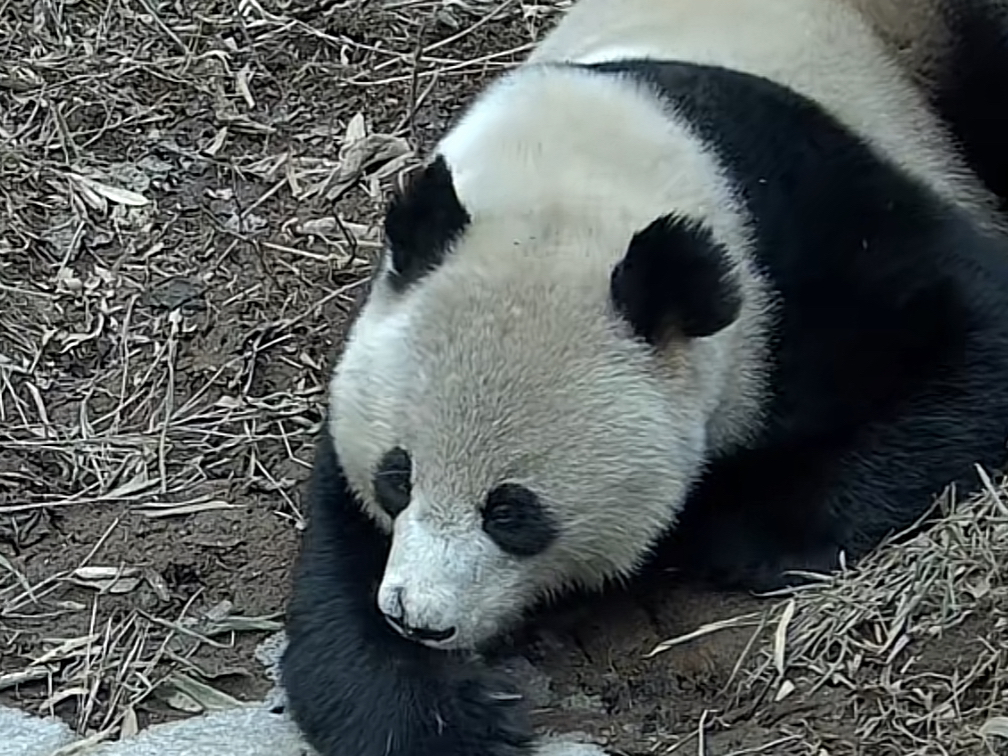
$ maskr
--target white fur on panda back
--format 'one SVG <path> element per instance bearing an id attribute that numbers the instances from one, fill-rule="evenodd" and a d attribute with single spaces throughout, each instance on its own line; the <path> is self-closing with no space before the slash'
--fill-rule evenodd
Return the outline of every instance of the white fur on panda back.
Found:
<path id="1" fill-rule="evenodd" d="M 904 168 L 937 189 L 942 194 L 981 214 L 994 202 L 952 148 L 944 128 L 927 107 L 923 93 L 916 88 L 874 30 L 872 21 L 895 33 L 897 13 L 915 14 L 905 22 L 917 33 L 931 21 L 931 3 L 919 0 L 894 9 L 892 0 L 579 0 L 530 56 L 529 63 L 557 61 L 598 62 L 629 57 L 651 57 L 722 66 L 761 76 L 788 86 L 820 104 Z"/>
<path id="2" fill-rule="evenodd" d="M 900 62 L 903 68 L 926 89 L 930 86 L 932 77 L 938 73 L 955 40 L 946 21 L 946 11 L 965 0 L 845 0 L 866 18 L 892 53 Z"/>

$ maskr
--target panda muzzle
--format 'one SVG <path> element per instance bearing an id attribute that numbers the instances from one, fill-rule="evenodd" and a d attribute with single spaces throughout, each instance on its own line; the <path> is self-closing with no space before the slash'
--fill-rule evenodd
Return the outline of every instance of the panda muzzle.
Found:
<path id="1" fill-rule="evenodd" d="M 402 598 L 403 588 L 395 588 L 394 593 L 394 613 L 383 611 L 383 615 L 388 623 L 402 636 L 411 640 L 428 643 L 443 643 L 455 636 L 458 628 L 452 627 L 440 630 L 423 627 L 410 627 L 404 620 L 405 611 Z"/>

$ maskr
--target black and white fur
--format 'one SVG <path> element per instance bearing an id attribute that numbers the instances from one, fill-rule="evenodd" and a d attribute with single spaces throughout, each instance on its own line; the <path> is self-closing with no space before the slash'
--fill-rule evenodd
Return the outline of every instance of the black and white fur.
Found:
<path id="1" fill-rule="evenodd" d="M 1008 247 L 987 225 L 992 198 L 966 166 L 924 99 L 863 16 L 843 0 L 580 0 L 524 66 L 488 87 L 439 143 L 435 156 L 387 212 L 387 252 L 333 374 L 328 423 L 319 443 L 310 495 L 310 516 L 290 609 L 284 679 L 295 721 L 322 756 L 505 756 L 592 753 L 591 746 L 533 740 L 514 690 L 466 655 L 498 637 L 543 598 L 632 576 L 659 549 L 683 572 L 724 587 L 771 588 L 785 583 L 787 569 L 830 569 L 915 521 L 947 483 L 974 484 L 974 464 L 1001 465 L 1008 424 Z"/>

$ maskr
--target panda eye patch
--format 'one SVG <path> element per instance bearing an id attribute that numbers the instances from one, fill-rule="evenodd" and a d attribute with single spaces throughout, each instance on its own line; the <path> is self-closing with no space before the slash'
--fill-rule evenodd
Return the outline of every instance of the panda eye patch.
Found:
<path id="1" fill-rule="evenodd" d="M 382 458 L 373 477 L 373 486 L 376 498 L 380 506 L 393 518 L 406 509 L 410 502 L 411 494 L 411 471 L 412 465 L 409 453 L 399 447 L 395 447 L 386 453 Z"/>
<path id="2" fill-rule="evenodd" d="M 488 494 L 483 514 L 483 529 L 503 551 L 518 557 L 530 557 L 542 552 L 556 539 L 558 532 L 556 525 L 550 514 L 543 506 L 536 494 L 523 486 L 509 483 L 500 485 Z"/>

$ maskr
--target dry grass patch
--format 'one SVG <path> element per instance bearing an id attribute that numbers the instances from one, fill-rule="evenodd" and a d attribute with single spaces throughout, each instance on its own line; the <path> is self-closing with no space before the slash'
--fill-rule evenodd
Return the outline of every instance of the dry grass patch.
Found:
<path id="1" fill-rule="evenodd" d="M 767 639 L 736 692 L 733 719 L 751 717 L 756 721 L 773 722 L 785 716 L 780 754 L 866 753 L 904 755 L 1008 753 L 1008 705 L 1008 492 L 979 471 L 986 491 L 954 506 L 948 494 L 936 505 L 943 519 L 906 542 L 884 547 L 849 572 L 822 581 L 782 602 L 769 616 L 763 632 Z M 811 704 L 814 712 L 825 700 L 835 709 L 827 719 L 790 715 Z"/>

